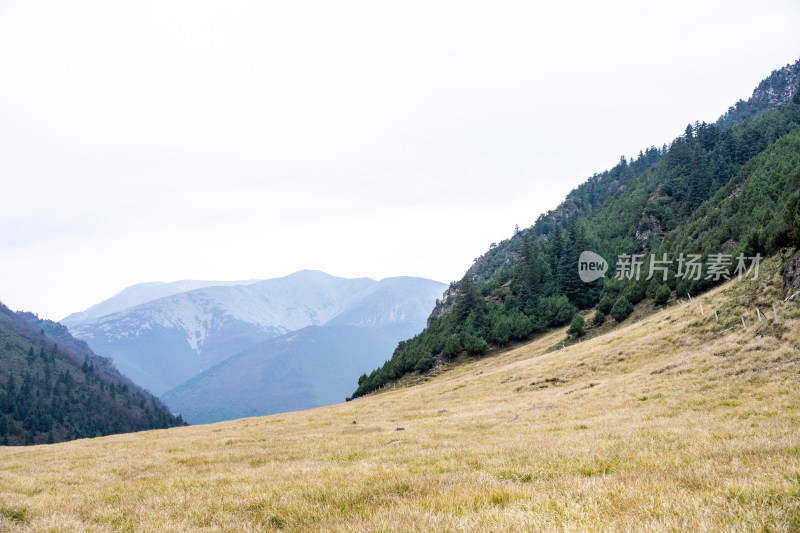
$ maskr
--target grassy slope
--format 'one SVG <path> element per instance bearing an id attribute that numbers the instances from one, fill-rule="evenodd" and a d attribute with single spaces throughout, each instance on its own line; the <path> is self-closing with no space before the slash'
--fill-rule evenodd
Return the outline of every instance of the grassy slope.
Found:
<path id="1" fill-rule="evenodd" d="M 800 521 L 800 310 L 797 303 L 779 303 L 780 322 L 756 321 L 753 303 L 765 311 L 781 299 L 776 260 L 769 262 L 758 282 L 732 282 L 702 297 L 705 316 L 694 307 L 677 304 L 636 323 L 561 350 L 547 351 L 563 339 L 563 330 L 552 332 L 527 345 L 456 367 L 417 387 L 399 388 L 349 403 L 301 412 L 215 424 L 0 451 L 0 517 L 0 527 L 63 531 L 129 529 L 146 530 L 426 531 L 539 530 L 798 530 Z M 748 328 L 742 330 L 740 316 L 747 312 Z M 714 321 L 713 308 L 719 309 L 720 322 Z"/>

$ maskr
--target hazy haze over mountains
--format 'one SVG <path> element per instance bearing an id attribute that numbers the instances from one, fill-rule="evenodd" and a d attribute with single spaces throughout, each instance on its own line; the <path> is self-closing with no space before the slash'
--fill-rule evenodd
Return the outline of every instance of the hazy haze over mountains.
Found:
<path id="1" fill-rule="evenodd" d="M 144 293 L 175 292 L 179 284 L 143 284 L 121 292 L 113 301 L 100 303 L 83 313 L 75 313 L 68 318 L 71 332 L 88 343 L 96 352 L 114 359 L 119 369 L 137 383 L 157 394 L 162 394 L 235 355 L 270 339 L 311 326 L 341 326 L 382 331 L 367 336 L 370 342 L 363 342 L 354 337 L 348 345 L 339 345 L 332 351 L 342 357 L 369 346 L 369 356 L 360 354 L 357 359 L 370 364 L 358 366 L 361 370 L 389 358 L 394 343 L 421 330 L 437 296 L 446 288 L 445 284 L 419 278 L 399 277 L 376 281 L 368 278 L 346 279 L 307 269 L 281 278 L 246 283 L 209 286 L 172 294 L 103 316 L 86 320 L 79 319 L 101 309 L 118 307 L 124 296 L 133 302 Z M 346 379 L 351 386 L 355 377 L 348 375 Z M 188 286 L 204 282 L 178 282 Z M 343 393 L 336 398 L 343 400 Z"/>
<path id="2" fill-rule="evenodd" d="M 347 325 L 329 325 L 325 326 L 310 326 L 258 344 L 226 360 L 162 395 L 162 399 L 175 412 L 180 412 L 186 420 L 193 424 L 206 423 L 306 409 L 343 402 L 363 372 L 389 358 L 398 341 L 409 335 L 409 329 L 385 327 L 370 328 Z"/>

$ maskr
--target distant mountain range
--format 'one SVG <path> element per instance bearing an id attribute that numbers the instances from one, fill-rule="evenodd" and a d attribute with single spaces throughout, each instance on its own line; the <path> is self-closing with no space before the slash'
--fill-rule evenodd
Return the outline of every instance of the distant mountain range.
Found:
<path id="1" fill-rule="evenodd" d="M 86 341 L 93 350 L 113 359 L 120 370 L 134 381 L 163 398 L 174 412 L 181 412 L 189 422 L 205 422 L 312 407 L 343 400 L 364 369 L 386 361 L 398 341 L 422 330 L 432 305 L 447 285 L 422 278 L 398 277 L 376 281 L 368 278 L 346 279 L 307 269 L 282 278 L 257 281 L 219 283 L 199 281 L 136 285 L 123 291 L 118 295 L 83 312 L 72 314 L 64 320 L 75 336 Z"/>

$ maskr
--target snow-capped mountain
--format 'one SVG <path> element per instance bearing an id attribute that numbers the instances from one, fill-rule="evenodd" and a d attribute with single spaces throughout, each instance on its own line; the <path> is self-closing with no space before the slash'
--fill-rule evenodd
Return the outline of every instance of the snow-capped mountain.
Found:
<path id="1" fill-rule="evenodd" d="M 404 324 L 422 330 L 429 310 L 444 287 L 442 283 L 416 278 L 388 278 L 379 282 L 368 278 L 348 279 L 333 276 L 317 271 L 301 271 L 286 277 L 242 284 L 208 286 L 166 296 L 104 316 L 71 323 L 70 332 L 84 340 L 98 353 L 114 359 L 120 370 L 136 382 L 157 394 L 161 394 L 230 357 L 266 340 L 310 326 L 319 326 L 329 323 L 374 327 Z"/>
<path id="2" fill-rule="evenodd" d="M 215 281 L 193 280 L 181 280 L 172 282 L 150 282 L 137 284 L 126 288 L 116 295 L 83 311 L 71 314 L 59 322 L 69 328 L 88 321 L 122 311 L 150 301 L 180 293 L 212 286 L 223 286 L 246 285 L 259 280 L 239 281 Z"/>

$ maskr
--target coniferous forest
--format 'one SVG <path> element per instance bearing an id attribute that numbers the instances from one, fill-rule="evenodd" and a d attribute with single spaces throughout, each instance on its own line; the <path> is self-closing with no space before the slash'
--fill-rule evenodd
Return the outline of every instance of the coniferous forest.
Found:
<path id="1" fill-rule="evenodd" d="M 173 416 L 161 402 L 120 374 L 108 359 L 94 355 L 84 342 L 74 339 L 64 326 L 29 313 L 14 313 L 0 303 L 0 355 L 4 363 L 0 374 L 0 445 L 24 445 L 50 443 L 81 438 L 185 425 L 180 416 Z"/>

